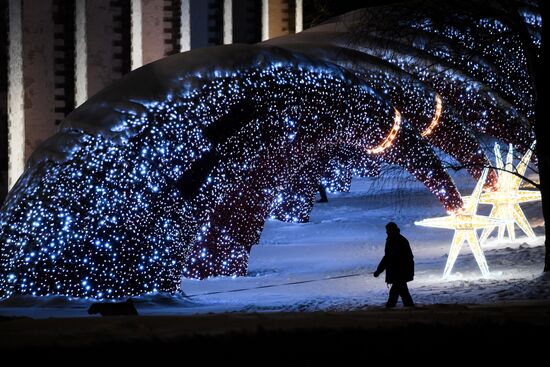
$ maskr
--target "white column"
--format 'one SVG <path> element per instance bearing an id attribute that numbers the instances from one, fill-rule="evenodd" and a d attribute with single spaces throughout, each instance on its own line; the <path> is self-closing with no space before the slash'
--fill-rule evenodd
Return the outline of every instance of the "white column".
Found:
<path id="1" fill-rule="evenodd" d="M 223 44 L 233 44 L 233 25 L 232 4 L 232 0 L 224 0 L 223 7 Z"/>
<path id="2" fill-rule="evenodd" d="M 262 0 L 262 41 L 269 39 L 269 0 Z"/>
<path id="3" fill-rule="evenodd" d="M 143 65 L 143 41 L 142 36 L 143 32 L 142 27 L 142 17 L 143 13 L 142 4 L 142 0 L 131 0 L 131 69 L 133 70 L 138 68 Z"/>
<path id="4" fill-rule="evenodd" d="M 87 75 L 87 55 L 86 8 L 86 0 L 76 0 L 75 11 L 75 89 L 75 107 L 77 107 L 86 101 L 88 96 Z"/>
<path id="5" fill-rule="evenodd" d="M 295 33 L 299 33 L 299 32 L 303 31 L 303 0 L 295 0 L 295 6 L 296 4 L 295 13 Z"/>
<path id="6" fill-rule="evenodd" d="M 25 158 L 25 132 L 24 107 L 23 69 L 22 8 L 22 0 L 10 0 L 8 4 L 9 20 L 9 48 L 8 53 L 9 57 L 8 68 L 8 145 L 8 190 L 12 188 L 24 170 Z"/>
<path id="7" fill-rule="evenodd" d="M 181 0 L 181 27 L 180 32 L 181 36 L 180 43 L 180 52 L 190 51 L 191 47 L 191 30 L 190 7 L 190 0 Z"/>

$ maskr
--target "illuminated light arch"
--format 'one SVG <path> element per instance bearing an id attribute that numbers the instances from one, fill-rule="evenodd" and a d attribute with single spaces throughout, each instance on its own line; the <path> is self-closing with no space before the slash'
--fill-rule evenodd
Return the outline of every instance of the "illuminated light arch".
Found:
<path id="1" fill-rule="evenodd" d="M 81 297 L 110 298 L 161 291 L 176 292 L 182 277 L 197 278 L 220 275 L 245 275 L 251 246 L 258 242 L 265 218 L 282 187 L 295 178 L 301 168 L 330 156 L 335 144 L 346 144 L 363 150 L 373 149 L 380 140 L 391 142 L 398 130 L 400 116 L 390 104 L 367 85 L 346 71 L 333 65 L 312 61 L 307 63 L 294 55 L 276 48 L 259 50 L 254 46 L 228 46 L 222 53 L 241 60 L 241 69 L 236 71 L 215 65 L 191 74 L 179 88 L 170 87 L 163 91 L 163 98 L 149 99 L 150 90 L 164 87 L 165 80 L 155 80 L 158 71 L 202 57 L 208 59 L 220 49 L 192 51 L 144 66 L 89 100 L 69 116 L 56 135 L 35 152 L 24 175 L 11 193 L 0 217 L 0 239 L 2 250 L 0 286 L 4 296 L 13 293 L 40 295 L 60 294 Z M 439 169 L 448 190 L 456 190 L 449 177 Z M 165 79 L 181 81 L 181 68 Z M 146 85 L 147 89 L 140 89 L 136 83 Z"/>
<path id="2" fill-rule="evenodd" d="M 323 170 L 348 147 L 362 156 L 382 141 L 387 143 L 379 154 L 371 154 L 373 163 L 355 157 L 345 160 L 344 167 L 333 166 L 335 171 L 347 174 L 355 169 L 376 172 L 381 162 L 396 164 L 413 173 L 450 211 L 462 207 L 462 199 L 430 146 L 436 146 L 467 162 L 478 144 L 470 132 L 483 133 L 523 147 L 533 141 L 531 85 L 518 39 L 504 26 L 470 13 L 450 14 L 451 20 L 460 18 L 464 28 L 447 28 L 446 22 L 421 22 L 405 13 L 400 17 L 400 28 L 431 34 L 444 46 L 460 43 L 467 52 L 476 52 L 483 39 L 491 38 L 495 47 L 483 49 L 468 65 L 462 51 L 454 54 L 418 46 L 423 42 L 406 45 L 391 39 L 375 39 L 367 27 L 377 28 L 385 18 L 372 9 L 373 18 L 356 42 L 348 42 L 356 29 L 342 30 L 336 19 L 314 29 L 253 46 L 236 45 L 210 48 L 173 56 L 133 71 L 80 106 L 62 124 L 60 132 L 37 149 L 0 213 L 0 298 L 15 293 L 39 295 L 58 294 L 82 297 L 111 298 L 161 291 L 177 292 L 181 277 L 203 278 L 208 276 L 245 274 L 250 247 L 257 243 L 266 216 L 273 207 L 292 218 L 295 206 L 285 207 L 277 195 L 294 198 L 297 204 L 311 201 L 315 180 L 322 179 Z M 355 70 L 350 62 L 330 53 L 336 48 L 346 48 L 372 63 L 364 70 Z M 442 109 L 437 128 L 423 139 L 421 135 L 428 121 L 434 121 L 433 90 L 442 97 Z M 292 44 L 315 43 L 307 52 L 289 51 Z M 392 135 L 397 109 L 403 116 L 398 132 Z M 536 46 L 541 24 L 531 26 Z M 339 18 L 353 25 L 356 13 Z M 398 88 L 405 74 L 413 83 Z M 476 162 L 485 160 L 483 152 L 477 153 Z M 300 173 L 308 176 L 305 184 L 297 177 Z M 478 225 L 472 213 L 470 227 Z M 306 216 L 311 205 L 302 211 Z"/>

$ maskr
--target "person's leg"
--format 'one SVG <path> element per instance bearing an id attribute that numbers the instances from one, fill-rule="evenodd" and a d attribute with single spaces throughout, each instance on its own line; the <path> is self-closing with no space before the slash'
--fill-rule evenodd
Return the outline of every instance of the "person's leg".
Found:
<path id="1" fill-rule="evenodd" d="M 398 284 L 393 283 L 391 287 L 389 293 L 389 297 L 387 302 L 386 305 L 387 308 L 394 307 L 396 306 L 398 300 L 399 294 L 399 288 Z"/>
<path id="2" fill-rule="evenodd" d="M 406 282 L 400 284 L 400 295 L 403 303 L 405 307 L 410 307 L 414 306 L 414 303 L 411 296 Z"/>

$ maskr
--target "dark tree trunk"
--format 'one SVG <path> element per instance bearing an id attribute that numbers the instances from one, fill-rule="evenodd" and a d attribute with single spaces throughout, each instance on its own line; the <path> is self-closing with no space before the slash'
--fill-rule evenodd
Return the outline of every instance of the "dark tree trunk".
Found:
<path id="1" fill-rule="evenodd" d="M 328 200 L 325 187 L 321 184 L 318 185 L 318 189 L 320 196 L 320 200 L 317 202 L 328 202 Z"/>
<path id="2" fill-rule="evenodd" d="M 546 88 L 543 75 L 545 75 L 544 65 L 546 57 L 545 46 L 547 38 L 547 26 L 546 22 L 547 0 L 538 0 L 539 8 L 542 19 L 542 32 L 540 57 L 537 57 L 537 53 L 524 22 L 520 15 L 517 7 L 517 3 L 513 0 L 503 0 L 502 4 L 511 11 L 510 18 L 510 24 L 517 33 L 521 40 L 525 48 L 528 67 L 529 71 L 532 76 L 536 94 L 535 111 L 535 134 L 537 142 L 535 152 L 538 159 L 538 165 L 542 203 L 542 209 L 545 225 L 545 251 L 544 272 L 550 271 L 550 234 L 548 225 L 550 221 L 550 145 L 548 141 L 549 137 L 548 118 L 544 104 L 546 101 Z"/>
<path id="3" fill-rule="evenodd" d="M 547 19 L 546 14 L 547 8 L 547 4 L 545 0 L 539 1 L 541 14 L 543 22 L 542 25 L 542 42 L 541 57 L 537 59 L 534 66 L 536 91 L 537 95 L 535 110 L 536 122 L 535 131 L 537 138 L 537 146 L 536 151 L 539 163 L 540 187 L 542 198 L 542 205 L 543 215 L 545 222 L 545 261 L 544 272 L 550 271 L 550 233 L 549 229 L 550 219 L 550 144 L 546 141 L 549 137 L 548 118 L 544 104 L 547 99 L 546 87 L 543 81 L 544 65 L 546 57 L 545 45 L 547 42 Z"/>

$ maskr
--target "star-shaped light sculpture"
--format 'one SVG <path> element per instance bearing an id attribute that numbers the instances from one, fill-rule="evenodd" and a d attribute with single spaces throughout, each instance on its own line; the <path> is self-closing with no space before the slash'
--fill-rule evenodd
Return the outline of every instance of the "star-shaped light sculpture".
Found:
<path id="1" fill-rule="evenodd" d="M 428 218 L 414 223 L 417 225 L 429 227 L 454 229 L 455 231 L 448 257 L 445 267 L 443 276 L 446 277 L 450 274 L 461 248 L 463 243 L 467 242 L 484 277 L 489 276 L 489 271 L 487 263 L 479 242 L 476 230 L 482 228 L 493 227 L 502 224 L 501 219 L 492 218 L 476 214 L 481 192 L 489 170 L 485 168 L 471 196 L 464 198 L 464 205 L 461 211 L 442 217 Z"/>
<path id="2" fill-rule="evenodd" d="M 541 200 L 541 195 L 540 191 L 530 190 L 520 190 L 520 184 L 524 175 L 535 146 L 535 141 L 530 148 L 521 159 L 515 168 L 513 166 L 513 146 L 510 144 L 505 165 L 501 156 L 499 145 L 496 143 L 494 148 L 498 179 L 498 185 L 497 190 L 482 193 L 480 197 L 480 203 L 493 205 L 490 215 L 491 218 L 502 219 L 505 223 L 498 226 L 498 240 L 503 241 L 506 229 L 509 237 L 512 242 L 515 238 L 515 223 L 529 238 L 534 238 L 535 235 L 519 204 L 521 203 Z M 493 231 L 496 226 L 491 226 L 484 229 L 480 238 L 480 242 L 483 243 Z"/>

